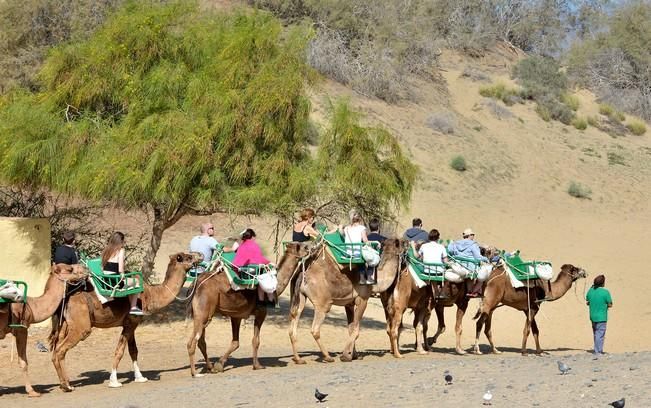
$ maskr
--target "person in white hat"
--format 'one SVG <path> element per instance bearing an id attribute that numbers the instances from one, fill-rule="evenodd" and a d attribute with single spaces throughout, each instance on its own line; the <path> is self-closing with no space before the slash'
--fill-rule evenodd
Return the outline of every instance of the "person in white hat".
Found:
<path id="1" fill-rule="evenodd" d="M 486 262 L 490 260 L 481 254 L 479 246 L 475 240 L 475 232 L 470 228 L 466 228 L 462 234 L 463 239 L 455 241 L 449 244 L 447 249 L 450 256 L 457 256 L 474 259 Z M 483 283 L 476 279 L 468 294 L 469 297 L 477 297 L 481 296 L 481 288 Z"/>

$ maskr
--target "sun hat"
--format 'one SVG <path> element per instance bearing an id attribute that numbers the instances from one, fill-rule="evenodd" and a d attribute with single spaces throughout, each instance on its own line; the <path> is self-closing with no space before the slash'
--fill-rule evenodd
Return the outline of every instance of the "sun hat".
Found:
<path id="1" fill-rule="evenodd" d="M 466 228 L 463 232 L 463 236 L 466 237 L 466 236 L 475 235 L 475 234 L 472 230 L 471 228 Z"/>

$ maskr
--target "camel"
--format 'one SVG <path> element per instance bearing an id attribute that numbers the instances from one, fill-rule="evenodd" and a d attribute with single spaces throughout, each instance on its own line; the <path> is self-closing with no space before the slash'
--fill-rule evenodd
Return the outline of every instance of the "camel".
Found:
<path id="1" fill-rule="evenodd" d="M 469 303 L 466 282 L 459 283 L 451 282 L 446 282 L 445 292 L 449 297 L 442 299 L 434 299 L 432 285 L 418 288 L 412 276 L 405 265 L 395 286 L 383 294 L 381 297 L 387 319 L 387 332 L 389 336 L 392 354 L 397 358 L 402 358 L 399 349 L 399 332 L 403 314 L 408 307 L 414 311 L 414 327 L 416 335 L 416 342 L 415 347 L 418 354 L 427 354 L 431 343 L 436 343 L 437 338 L 445 331 L 444 312 L 445 307 L 457 306 L 457 310 L 455 330 L 456 336 L 456 352 L 461 355 L 467 354 L 461 347 L 462 321 Z M 435 309 L 438 320 L 438 329 L 431 342 L 427 338 L 428 322 L 433 308 Z M 491 247 L 485 248 L 481 247 L 482 254 L 490 258 L 496 254 L 497 250 Z"/>
<path id="2" fill-rule="evenodd" d="M 204 372 L 223 372 L 225 363 L 230 355 L 239 348 L 239 335 L 241 320 L 254 315 L 254 333 L 252 343 L 253 370 L 264 369 L 258 359 L 258 350 L 260 343 L 260 329 L 267 315 L 266 307 L 256 305 L 257 289 L 233 291 L 222 265 L 211 271 L 203 273 L 198 279 L 197 288 L 191 300 L 188 316 L 193 318 L 194 328 L 187 345 L 190 362 L 191 377 L 202 377 L 203 373 L 197 373 L 195 367 L 195 353 L 197 344 L 205 360 Z M 205 330 L 212 318 L 217 313 L 230 317 L 232 333 L 231 345 L 215 365 L 210 361 L 207 352 L 205 337 Z M 278 264 L 277 271 L 278 284 L 275 295 L 281 294 L 287 286 L 291 279 L 312 255 L 312 248 L 310 244 L 288 243 L 284 253 Z"/>
<path id="3" fill-rule="evenodd" d="M 314 309 L 314 317 L 311 332 L 321 352 L 324 362 L 333 362 L 334 360 L 320 340 L 320 328 L 327 314 L 333 305 L 344 306 L 348 323 L 349 337 L 343 352 L 340 357 L 341 361 L 351 361 L 355 356 L 355 342 L 359 335 L 359 326 L 369 298 L 372 293 L 381 293 L 387 290 L 393 282 L 400 267 L 403 250 L 402 242 L 398 239 L 388 239 L 383 242 L 381 260 L 377 267 L 378 285 L 360 285 L 357 265 L 339 265 L 330 254 L 325 254 L 325 245 L 307 270 L 294 277 L 291 287 L 290 326 L 289 334 L 293 352 L 293 361 L 297 364 L 305 364 L 305 360 L 299 357 L 297 350 L 297 335 L 298 321 L 308 299 L 312 302 Z M 380 279 L 379 276 L 390 276 L 390 279 Z"/>
<path id="4" fill-rule="evenodd" d="M 27 297 L 26 303 L 12 303 L 3 305 L 0 311 L 0 339 L 4 339 L 7 333 L 12 333 L 16 342 L 17 352 L 25 383 L 25 388 L 29 397 L 40 397 L 39 393 L 34 390 L 30 382 L 28 374 L 27 350 L 28 327 L 32 324 L 44 321 L 53 315 L 65 297 L 69 286 L 85 281 L 88 276 L 86 269 L 80 265 L 57 264 L 53 265 L 44 289 L 44 293 L 39 297 Z M 9 327 L 10 321 L 19 322 L 26 327 Z"/>
<path id="5" fill-rule="evenodd" d="M 76 293 L 69 300 L 68 305 L 63 314 L 54 316 L 50 342 L 52 353 L 52 360 L 60 381 L 60 386 L 64 391 L 69 392 L 75 389 L 71 385 L 64 366 L 66 353 L 77 344 L 88 337 L 91 333 L 93 327 L 104 328 L 123 327 L 115 352 L 108 386 L 112 388 L 123 386 L 117 379 L 117 368 L 127 346 L 133 365 L 135 383 L 148 381 L 141 373 L 137 363 L 138 351 L 135 336 L 135 331 L 143 317 L 128 314 L 130 307 L 128 298 L 124 297 L 117 298 L 104 304 L 100 302 L 97 296 L 93 291 Z M 144 285 L 144 290 L 140 295 L 143 311 L 149 315 L 169 305 L 177 296 L 181 290 L 185 281 L 186 273 L 196 262 L 200 261 L 200 255 L 194 254 L 179 253 L 171 256 L 163 283 L 158 285 Z"/>
<path id="6" fill-rule="evenodd" d="M 536 354 L 541 355 L 543 351 L 539 343 L 539 330 L 535 318 L 541 304 L 535 301 L 542 295 L 535 292 L 543 290 L 537 287 L 516 289 L 512 286 L 503 264 L 499 264 L 491 273 L 486 285 L 484 293 L 484 300 L 473 319 L 477 319 L 476 328 L 476 336 L 474 348 L 475 353 L 481 354 L 478 343 L 482 327 L 485 323 L 484 332 L 490 344 L 493 353 L 500 353 L 493 343 L 491 328 L 492 314 L 496 308 L 505 305 L 524 312 L 526 317 L 521 350 L 522 355 L 527 355 L 526 343 L 531 330 L 536 344 Z M 576 280 L 587 276 L 585 270 L 569 264 L 564 264 L 561 269 L 556 279 L 551 284 L 551 293 L 553 300 L 557 300 L 565 294 Z"/>

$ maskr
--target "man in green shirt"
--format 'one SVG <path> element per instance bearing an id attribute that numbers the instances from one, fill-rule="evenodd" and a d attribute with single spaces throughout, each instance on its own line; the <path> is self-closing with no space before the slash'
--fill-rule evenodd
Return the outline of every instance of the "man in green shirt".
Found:
<path id="1" fill-rule="evenodd" d="M 592 325 L 594 340 L 594 355 L 603 355 L 603 347 L 608 317 L 608 310 L 612 305 L 612 299 L 608 290 L 604 288 L 605 283 L 605 279 L 604 275 L 599 275 L 594 280 L 593 285 L 586 294 L 587 305 L 589 306 L 590 318 Z"/>

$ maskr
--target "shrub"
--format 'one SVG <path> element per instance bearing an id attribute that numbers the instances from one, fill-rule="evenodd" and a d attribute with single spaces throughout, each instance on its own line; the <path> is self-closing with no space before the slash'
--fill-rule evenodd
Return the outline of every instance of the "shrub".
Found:
<path id="1" fill-rule="evenodd" d="M 522 103 L 522 99 L 520 95 L 520 90 L 515 88 L 510 88 L 503 83 L 497 83 L 492 85 L 480 87 L 479 92 L 482 96 L 501 100 L 503 102 L 508 106 L 511 106 L 518 102 Z"/>
<path id="2" fill-rule="evenodd" d="M 551 119 L 551 114 L 549 110 L 545 106 L 538 104 L 535 110 L 536 112 L 544 121 L 549 122 Z"/>
<path id="3" fill-rule="evenodd" d="M 627 129 L 633 134 L 638 136 L 643 135 L 646 131 L 646 127 L 645 123 L 639 120 L 631 119 L 629 123 L 626 124 Z"/>
<path id="4" fill-rule="evenodd" d="M 569 195 L 577 198 L 584 199 L 590 199 L 592 192 L 590 188 L 579 183 L 572 181 L 569 186 L 567 191 Z"/>
<path id="5" fill-rule="evenodd" d="M 611 105 L 607 104 L 600 104 L 599 107 L 599 113 L 606 116 L 610 117 L 613 113 L 614 112 L 614 108 Z"/>
<path id="6" fill-rule="evenodd" d="M 588 125 L 589 125 L 596 128 L 601 129 L 601 124 L 599 120 L 596 116 L 589 116 L 587 119 L 587 121 Z"/>
<path id="7" fill-rule="evenodd" d="M 444 111 L 442 112 L 437 112 L 429 116 L 425 124 L 430 128 L 436 131 L 447 134 L 452 134 L 455 132 L 456 124 L 456 118 L 453 113 Z"/>
<path id="8" fill-rule="evenodd" d="M 461 155 L 457 155 L 459 156 L 456 156 L 451 160 L 450 165 L 454 170 L 462 172 L 466 170 L 467 168 L 465 159 Z"/>
<path id="9" fill-rule="evenodd" d="M 489 110 L 492 115 L 499 119 L 508 119 L 514 116 L 513 115 L 510 110 L 492 99 L 487 99 L 480 104 L 485 107 Z"/>
<path id="10" fill-rule="evenodd" d="M 475 67 L 470 66 L 466 66 L 463 71 L 461 75 L 463 77 L 471 79 L 473 81 L 487 82 L 490 81 L 490 76 L 484 72 L 480 70 Z"/>
<path id="11" fill-rule="evenodd" d="M 626 166 L 626 164 L 624 156 L 614 152 L 608 152 L 607 154 L 608 164 L 611 165 L 621 165 Z"/>
<path id="12" fill-rule="evenodd" d="M 576 96 L 565 93 L 561 97 L 561 102 L 563 103 L 571 109 L 576 112 L 578 109 L 580 105 L 580 101 L 579 100 Z"/>
<path id="13" fill-rule="evenodd" d="M 581 117 L 575 117 L 573 121 L 572 120 L 572 124 L 576 129 L 580 130 L 584 130 L 587 129 L 588 125 L 588 123 L 586 119 Z"/>
<path id="14" fill-rule="evenodd" d="M 542 108 L 535 110 L 546 120 L 550 120 L 544 118 L 548 117 L 551 119 L 557 120 L 567 125 L 571 124 L 575 116 L 574 112 L 567 106 L 551 95 L 545 95 L 537 100 L 538 106 Z"/>
<path id="15" fill-rule="evenodd" d="M 513 75 L 531 98 L 536 99 L 541 96 L 551 94 L 559 96 L 568 88 L 568 81 L 566 75 L 560 70 L 560 66 L 558 62 L 551 58 L 539 56 L 533 56 L 520 61 L 513 67 Z"/>

